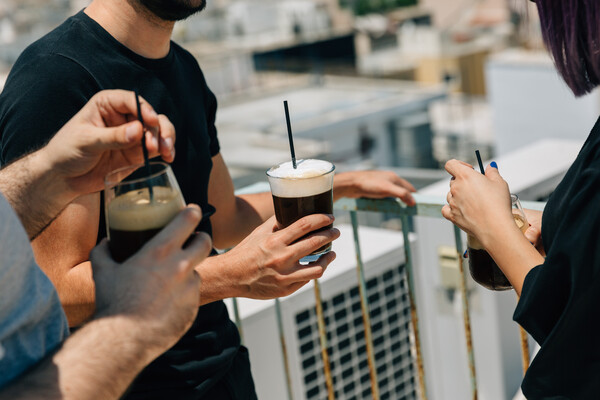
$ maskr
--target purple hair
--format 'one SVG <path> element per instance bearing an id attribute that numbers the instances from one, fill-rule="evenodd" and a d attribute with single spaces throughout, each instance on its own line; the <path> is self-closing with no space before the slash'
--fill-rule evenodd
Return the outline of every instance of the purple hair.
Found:
<path id="1" fill-rule="evenodd" d="M 596 0 L 536 0 L 540 18 L 543 38 L 552 55 L 558 71 L 577 97 L 588 93 L 600 83 L 600 1 Z"/>

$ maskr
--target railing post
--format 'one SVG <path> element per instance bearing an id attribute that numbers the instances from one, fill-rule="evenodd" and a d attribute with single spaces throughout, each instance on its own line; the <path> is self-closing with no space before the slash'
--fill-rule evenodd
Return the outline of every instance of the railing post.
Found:
<path id="1" fill-rule="evenodd" d="M 425 376 L 424 366 L 420 338 L 419 324 L 416 301 L 414 295 L 415 291 L 414 280 L 414 275 L 412 266 L 412 254 L 409 235 L 409 229 L 408 216 L 404 213 L 401 217 L 404 242 L 405 260 L 405 268 L 408 284 L 411 313 L 411 317 L 414 340 L 418 375 L 420 394 L 422 399 L 427 400 L 427 396 Z"/>
<path id="2" fill-rule="evenodd" d="M 454 231 L 459 268 L 461 278 L 460 282 L 463 317 L 468 361 L 470 375 L 472 399 L 477 400 L 478 395 L 476 375 L 472 337 L 469 306 L 469 300 L 467 288 L 467 277 L 464 268 L 464 260 L 462 256 L 462 241 L 460 229 L 456 226 L 454 226 Z"/>
<path id="3" fill-rule="evenodd" d="M 321 351 L 328 396 L 328 400 L 334 400 L 335 396 L 334 391 L 328 352 L 327 338 L 326 333 L 326 328 L 323 311 L 320 290 L 320 284 L 316 278 L 314 281 L 314 289 L 316 301 L 316 310 Z"/>
<path id="4" fill-rule="evenodd" d="M 350 214 L 353 231 L 356 258 L 357 262 L 357 272 L 359 285 L 358 285 L 364 329 L 368 363 L 370 375 L 372 399 L 375 400 L 379 400 L 379 388 L 374 356 L 373 344 L 369 310 L 368 305 L 367 292 L 364 271 L 364 266 L 362 260 L 358 231 L 358 226 L 357 213 L 351 210 Z"/>
<path id="5" fill-rule="evenodd" d="M 520 339 L 521 343 L 522 363 L 523 371 L 523 375 L 525 375 L 528 369 L 530 362 L 529 345 L 527 332 L 523 328 L 523 327 L 519 325 Z M 517 303 L 520 298 L 517 294 Z"/>
<path id="6" fill-rule="evenodd" d="M 521 327 L 519 326 L 521 342 L 522 359 L 523 369 L 523 375 L 525 375 L 528 369 L 530 362 L 528 336 L 527 332 Z"/>
<path id="7" fill-rule="evenodd" d="M 291 376 L 288 356 L 287 349 L 283 327 L 280 300 L 275 298 L 275 307 L 277 323 L 283 360 L 286 379 L 286 384 L 288 395 L 288 400 L 293 400 L 293 397 L 291 385 Z"/>

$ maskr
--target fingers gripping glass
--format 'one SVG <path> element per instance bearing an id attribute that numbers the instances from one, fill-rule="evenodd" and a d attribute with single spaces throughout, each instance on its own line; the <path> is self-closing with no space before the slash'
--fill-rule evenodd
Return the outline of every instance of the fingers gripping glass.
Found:
<path id="1" fill-rule="evenodd" d="M 267 175 L 271 189 L 277 223 L 280 228 L 285 228 L 303 217 L 314 214 L 333 214 L 333 195 L 332 191 L 335 166 L 327 161 L 317 160 L 299 160 L 294 168 L 290 162 L 280 164 L 268 170 Z M 330 242 L 300 260 L 302 262 L 311 262 L 317 260 L 319 256 L 332 250 Z M 330 229 L 333 225 L 328 225 L 320 230 Z"/>
<path id="2" fill-rule="evenodd" d="M 136 252 L 165 226 L 186 206 L 176 179 L 169 165 L 161 162 L 151 162 L 148 169 L 142 164 L 136 166 L 121 168 L 107 175 L 105 179 L 105 210 L 106 222 L 111 253 L 116 262 L 124 261 Z M 150 186 L 154 192 L 151 198 L 149 190 Z"/>
<path id="3" fill-rule="evenodd" d="M 470 274 L 475 281 L 490 290 L 499 291 L 512 289 L 511 284 L 491 257 L 484 248 L 474 236 L 467 235 L 467 248 Z M 517 226 L 524 234 L 529 225 L 526 218 L 517 195 L 511 193 L 511 203 L 513 218 Z"/>

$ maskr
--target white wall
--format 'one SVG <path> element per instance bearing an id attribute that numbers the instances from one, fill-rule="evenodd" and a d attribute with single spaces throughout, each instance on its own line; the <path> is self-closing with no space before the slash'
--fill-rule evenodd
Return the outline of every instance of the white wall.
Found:
<path id="1" fill-rule="evenodd" d="M 550 58 L 544 53 L 529 53 L 522 51 L 509 50 L 492 57 L 486 66 L 486 76 L 489 102 L 492 109 L 496 151 L 498 156 L 539 140 L 549 138 L 578 140 L 583 142 L 590 132 L 600 113 L 600 96 L 598 91 L 577 100 L 556 71 Z"/>

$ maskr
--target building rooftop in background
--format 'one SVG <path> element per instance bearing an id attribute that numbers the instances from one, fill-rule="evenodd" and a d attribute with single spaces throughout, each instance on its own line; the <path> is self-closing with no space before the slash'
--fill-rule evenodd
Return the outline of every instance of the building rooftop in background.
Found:
<path id="1" fill-rule="evenodd" d="M 401 122 L 417 116 L 419 120 L 410 124 L 428 124 L 428 109 L 431 102 L 444 97 L 445 93 L 440 87 L 424 86 L 408 82 L 377 80 L 358 78 L 325 77 L 317 79 L 305 76 L 303 81 L 298 80 L 292 85 L 280 87 L 257 95 L 232 98 L 220 103 L 217 116 L 217 125 L 222 154 L 232 171 L 233 179 L 240 178 L 246 185 L 251 183 L 244 176 L 259 174 L 264 180 L 264 170 L 289 158 L 289 148 L 282 101 L 289 101 L 297 158 L 325 157 L 339 165 L 346 163 L 355 167 L 366 161 L 371 168 L 382 164 L 403 167 L 420 167 L 424 166 L 392 162 L 402 158 L 396 152 L 401 146 L 407 153 L 416 154 L 421 150 L 413 145 L 389 146 L 390 135 L 401 134 Z M 368 134 L 374 142 L 369 162 L 361 152 L 361 139 Z M 405 126 L 404 132 L 412 132 Z"/>

